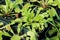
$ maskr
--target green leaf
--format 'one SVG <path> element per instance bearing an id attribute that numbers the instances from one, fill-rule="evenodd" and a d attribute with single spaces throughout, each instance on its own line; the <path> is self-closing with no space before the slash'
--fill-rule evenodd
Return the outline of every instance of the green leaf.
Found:
<path id="1" fill-rule="evenodd" d="M 16 3 L 19 4 L 23 3 L 23 0 L 16 0 Z"/>
<path id="2" fill-rule="evenodd" d="M 30 13 L 28 9 L 28 8 L 32 6 L 30 3 L 28 3 L 24 5 L 22 11 L 22 15 L 24 16 L 28 16 Z"/>
<path id="3" fill-rule="evenodd" d="M 48 26 L 48 24 L 46 22 L 45 25 L 46 29 Z"/>
<path id="4" fill-rule="evenodd" d="M 15 35 L 10 39 L 13 40 L 20 40 L 20 36 L 16 35 Z"/>
<path id="5" fill-rule="evenodd" d="M 46 40 L 50 40 L 47 36 Z"/>
<path id="6" fill-rule="evenodd" d="M 33 11 L 29 12 L 31 11 L 28 11 L 29 14 L 27 14 L 26 18 L 27 16 L 27 21 L 32 22 L 33 21 L 34 13 Z"/>
<path id="7" fill-rule="evenodd" d="M 32 23 L 32 27 L 35 28 L 36 28 L 40 27 L 40 24 L 38 23 Z"/>
<path id="8" fill-rule="evenodd" d="M 60 28 L 60 22 L 55 22 L 57 23 L 56 26 Z"/>
<path id="9" fill-rule="evenodd" d="M 60 9 L 60 0 L 55 0 L 55 2 L 58 6 Z"/>
<path id="10" fill-rule="evenodd" d="M 29 11 L 29 16 L 30 19 L 34 17 L 34 11 L 30 11 L 32 12 Z"/>
<path id="11" fill-rule="evenodd" d="M 11 0 L 5 0 L 6 4 L 5 12 L 8 13 L 9 11 L 9 6 L 11 2 Z"/>
<path id="12" fill-rule="evenodd" d="M 22 24 L 23 23 L 18 24 L 18 28 L 17 29 L 18 35 L 20 33 L 20 29 Z"/>
<path id="13" fill-rule="evenodd" d="M 53 8 L 52 7 L 49 11 L 50 18 L 51 17 L 56 16 L 57 13 L 55 9 Z"/>
<path id="14" fill-rule="evenodd" d="M 0 31 L 0 40 L 2 40 L 2 37 L 3 33 L 4 32 Z"/>
<path id="15" fill-rule="evenodd" d="M 45 24 L 41 23 L 39 28 L 39 32 L 40 31 L 44 29 L 44 25 Z"/>
<path id="16" fill-rule="evenodd" d="M 57 35 L 60 39 L 60 29 L 59 32 L 58 31 Z"/>
<path id="17" fill-rule="evenodd" d="M 48 17 L 49 16 L 48 12 L 45 12 L 41 15 L 44 15 L 44 17 Z"/>
<path id="18" fill-rule="evenodd" d="M 30 2 L 36 2 L 38 0 L 30 0 Z"/>
<path id="19" fill-rule="evenodd" d="M 48 4 L 52 4 L 53 2 L 53 0 L 49 0 L 48 3 Z"/>
<path id="20" fill-rule="evenodd" d="M 5 0 L 7 6 L 8 5 L 9 5 L 11 1 L 12 0 Z"/>
<path id="21" fill-rule="evenodd" d="M 23 18 L 22 16 L 22 21 L 25 22 L 27 22 L 27 17 L 25 15 Z"/>
<path id="22" fill-rule="evenodd" d="M 40 14 L 36 16 L 35 16 L 33 20 L 38 21 L 43 19 L 44 17 L 44 15 Z"/>
<path id="23" fill-rule="evenodd" d="M 15 20 L 11 20 L 11 24 L 10 22 L 11 25 L 15 24 Z"/>
<path id="24" fill-rule="evenodd" d="M 7 32 L 3 31 L 3 35 L 11 37 L 11 35 Z"/>
<path id="25" fill-rule="evenodd" d="M 60 39 L 56 36 L 55 36 L 49 39 L 53 40 L 58 40 Z"/>
<path id="26" fill-rule="evenodd" d="M 15 8 L 15 12 L 18 13 L 21 11 L 18 5 L 16 5 Z"/>
<path id="27" fill-rule="evenodd" d="M 14 34 L 13 30 L 11 28 L 10 32 Z"/>
<path id="28" fill-rule="evenodd" d="M 28 35 L 30 36 L 30 40 L 37 40 L 37 35 L 36 37 L 37 34 L 34 29 L 32 31 L 28 31 L 27 34 Z"/>
<path id="29" fill-rule="evenodd" d="M 40 11 L 44 9 L 42 7 L 38 7 L 38 12 L 37 10 L 36 16 L 39 15 Z"/>
<path id="30" fill-rule="evenodd" d="M 29 40 L 29 37 L 26 37 L 26 40 Z"/>
<path id="31" fill-rule="evenodd" d="M 7 28 L 5 29 L 9 31 L 11 30 L 11 28 L 10 24 L 8 24 L 3 27 Z"/>
<path id="32" fill-rule="evenodd" d="M 0 26 L 4 25 L 4 23 L 0 22 Z"/>
<path id="33" fill-rule="evenodd" d="M 58 31 L 56 29 L 52 27 L 54 29 L 50 30 L 49 31 L 48 33 L 50 36 L 56 32 Z"/>
<path id="34" fill-rule="evenodd" d="M 18 18 L 14 20 L 16 21 L 14 22 L 18 22 L 19 23 L 23 21 L 19 18 Z"/>
<path id="35" fill-rule="evenodd" d="M 18 4 L 15 2 L 10 2 L 10 6 L 9 4 L 10 8 L 11 9 L 16 8 L 14 7 Z"/>

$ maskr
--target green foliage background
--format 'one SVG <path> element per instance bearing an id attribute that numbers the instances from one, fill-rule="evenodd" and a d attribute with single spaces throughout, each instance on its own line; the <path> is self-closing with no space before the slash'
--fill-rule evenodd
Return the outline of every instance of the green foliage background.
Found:
<path id="1" fill-rule="evenodd" d="M 2 21 L 0 22 L 0 40 L 4 39 L 2 38 L 2 35 L 8 36 L 8 37 L 12 37 L 10 38 L 11 40 L 20 40 L 23 39 L 24 40 L 24 36 L 26 40 L 38 40 L 39 35 L 38 32 L 36 31 L 38 29 L 39 32 L 43 31 L 44 29 L 48 27 L 52 27 L 52 29 L 51 30 L 48 30 L 48 32 L 47 32 L 49 34 L 49 36 L 53 35 L 54 33 L 57 32 L 57 35 L 53 37 L 51 37 L 49 38 L 47 35 L 46 38 L 44 40 L 59 40 L 60 39 L 60 15 L 58 15 L 58 13 L 56 12 L 56 9 L 54 7 L 56 7 L 57 6 L 60 9 L 60 1 L 59 0 L 31 0 L 29 1 L 29 0 L 27 1 L 27 3 L 24 4 L 24 5 L 22 5 L 24 3 L 23 0 L 16 0 L 12 2 L 11 0 L 5 0 L 6 3 L 6 5 L 0 5 L 0 17 L 4 17 L 4 19 L 7 19 L 7 17 L 11 17 L 11 19 L 8 24 L 4 25 L 4 22 L 3 22 Z M 13 29 L 12 29 L 12 26 L 10 26 L 16 24 L 17 23 L 17 25 L 16 28 L 18 29 L 16 30 L 17 31 L 17 34 L 14 33 Z M 39 5 L 30 4 L 35 2 L 38 2 L 39 3 Z M 27 33 L 25 29 L 25 33 L 22 33 L 22 31 L 21 30 L 23 30 L 25 28 L 27 29 Z M 6 32 L 6 30 L 9 31 L 13 34 L 13 36 L 10 35 L 8 32 Z M 22 5 L 22 9 L 18 5 Z M 22 15 L 22 17 L 18 17 L 18 15 L 20 15 L 21 16 Z M 33 6 L 36 6 L 32 9 Z M 36 12 L 33 11 L 36 10 Z M 53 18 L 56 17 L 56 19 Z M 58 20 L 57 22 L 56 20 Z M 12 16 L 15 16 L 15 17 Z M 50 25 L 47 24 L 50 24 Z M 13 10 L 15 10 L 13 11 Z M 43 11 L 41 12 L 41 11 Z M 20 15 L 20 14 L 22 14 Z M 15 17 L 17 17 L 15 18 Z M 1 18 L 0 19 L 1 20 Z M 25 23 L 23 24 L 23 23 Z M 52 25 L 50 26 L 50 25 Z M 37 8 L 37 9 L 36 8 Z M 44 11 L 44 12 L 43 12 Z M 22 34 L 21 33 L 22 33 Z M 21 34 L 21 35 L 20 34 Z"/>

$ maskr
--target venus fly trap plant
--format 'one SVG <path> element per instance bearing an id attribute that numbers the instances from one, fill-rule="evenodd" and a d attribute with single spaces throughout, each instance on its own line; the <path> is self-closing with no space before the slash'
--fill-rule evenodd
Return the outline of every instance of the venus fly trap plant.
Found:
<path id="1" fill-rule="evenodd" d="M 39 35 L 39 33 L 43 33 L 45 29 L 51 27 L 51 30 L 47 30 L 45 33 L 45 38 L 42 40 L 59 40 L 60 39 L 60 35 L 59 37 L 60 33 L 59 29 L 60 31 L 59 25 L 60 27 L 60 22 L 57 22 L 60 21 L 60 15 L 57 14 L 59 13 L 57 13 L 55 8 L 53 7 L 58 6 L 59 10 L 60 8 L 59 2 L 60 4 L 59 0 L 29 0 L 25 2 L 23 1 L 25 0 L 17 0 L 13 1 L 9 0 L 5 0 L 6 4 L 7 5 L 0 5 L 0 40 L 40 40 L 42 39 L 37 39 L 42 35 Z M 55 33 L 56 31 L 57 33 L 57 35 L 53 37 L 49 38 L 51 36 Z M 5 36 L 10 37 L 5 39 L 4 39 L 3 36 Z M 34 4 L 32 3 L 36 3 L 35 2 L 39 4 L 39 5 Z M 19 7 L 23 6 L 22 7 L 22 8 Z M 56 19 L 53 18 L 56 17 Z M 56 21 L 57 19 L 58 21 Z M 8 21 L 9 20 L 11 21 Z M 50 35 L 47 35 L 48 34 Z"/>

